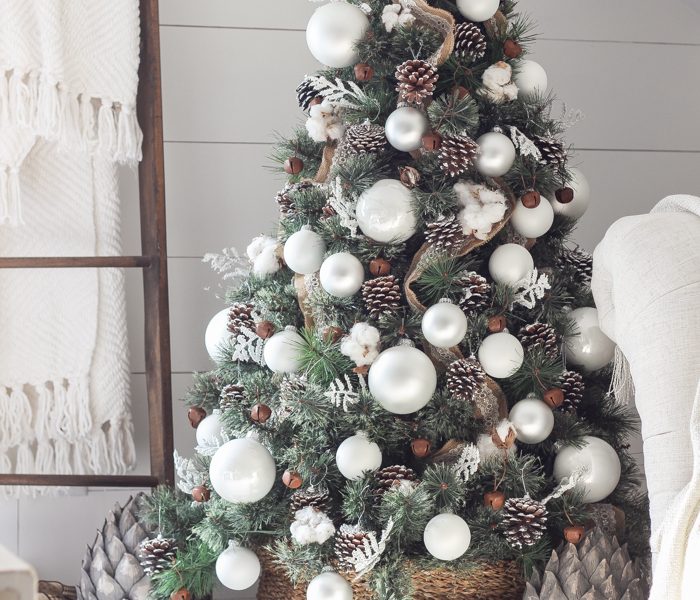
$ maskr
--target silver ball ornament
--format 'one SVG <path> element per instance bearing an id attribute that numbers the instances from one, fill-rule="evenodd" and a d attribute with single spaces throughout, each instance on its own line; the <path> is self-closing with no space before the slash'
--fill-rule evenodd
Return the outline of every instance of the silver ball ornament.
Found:
<path id="1" fill-rule="evenodd" d="M 468 319 L 460 307 L 448 301 L 442 301 L 432 306 L 424 313 L 421 324 L 423 336 L 432 345 L 439 348 L 450 348 L 459 344 L 465 337 L 468 327 Z"/>
<path id="2" fill-rule="evenodd" d="M 342 68 L 350 66 L 357 62 L 358 58 L 355 46 L 364 36 L 369 26 L 369 19 L 358 6 L 343 2 L 338 2 L 321 6 L 314 12 L 307 25 L 306 34 L 307 45 L 312 55 L 321 63 L 334 68 Z"/>
<path id="3" fill-rule="evenodd" d="M 467 19 L 474 22 L 483 22 L 493 17 L 499 8 L 499 0 L 457 0 L 457 7 L 460 13 Z"/>
<path id="4" fill-rule="evenodd" d="M 554 211 L 550 203 L 546 201 L 541 201 L 535 208 L 529 208 L 523 205 L 522 201 L 518 200 L 513 211 L 510 222 L 514 230 L 523 237 L 532 239 L 540 237 L 548 232 L 551 228 L 554 221 Z"/>
<path id="5" fill-rule="evenodd" d="M 215 568 L 218 580 L 227 588 L 238 591 L 245 590 L 253 586 L 259 578 L 261 571 L 261 564 L 256 554 L 252 551 L 239 545 L 235 542 L 231 541 L 226 549 L 221 553 L 217 559 Z"/>
<path id="6" fill-rule="evenodd" d="M 599 326 L 598 312 L 596 308 L 588 307 L 581 307 L 570 312 L 569 317 L 573 324 L 574 334 L 565 337 L 565 353 L 567 361 L 580 366 L 589 371 L 593 371 L 603 368 L 613 360 L 616 344 L 603 333 Z"/>
<path id="7" fill-rule="evenodd" d="M 514 76 L 514 82 L 518 89 L 519 97 L 528 100 L 533 99 L 544 94 L 546 92 L 548 84 L 548 78 L 545 69 L 538 63 L 532 60 L 523 60 L 519 63 L 517 72 Z"/>
<path id="8" fill-rule="evenodd" d="M 390 114 L 385 123 L 385 134 L 388 141 L 395 149 L 404 152 L 410 152 L 419 149 L 422 145 L 422 139 L 429 127 L 428 120 L 423 112 L 413 107 L 399 107 Z"/>
<path id="9" fill-rule="evenodd" d="M 275 373 L 293 373 L 299 370 L 302 366 L 301 359 L 301 353 L 304 343 L 303 338 L 296 331 L 293 327 L 289 327 L 275 334 L 265 342 L 263 353 L 263 357 L 267 366 Z"/>
<path id="10" fill-rule="evenodd" d="M 479 148 L 479 154 L 476 161 L 476 168 L 482 175 L 492 177 L 499 177 L 505 175 L 512 167 L 516 157 L 516 150 L 511 140 L 506 135 L 496 132 L 489 132 L 479 137 L 477 141 Z"/>
<path id="11" fill-rule="evenodd" d="M 497 247 L 491 255 L 489 261 L 489 272 L 494 281 L 497 283 L 513 286 L 527 276 L 534 268 L 534 261 L 529 251 L 519 244 L 509 243 Z"/>
<path id="12" fill-rule="evenodd" d="M 205 345 L 207 352 L 212 360 L 216 361 L 219 356 L 221 346 L 227 342 L 231 338 L 231 334 L 228 329 L 229 312 L 230 308 L 225 308 L 217 313 L 210 321 L 206 327 L 205 336 Z"/>
<path id="13" fill-rule="evenodd" d="M 377 242 L 386 243 L 398 243 L 408 240 L 416 231 L 417 221 L 414 212 L 414 197 L 411 191 L 397 180 L 391 179 L 382 179 L 361 194 L 356 206 L 356 217 L 363 234 Z"/>
<path id="14" fill-rule="evenodd" d="M 305 275 L 312 274 L 319 270 L 326 250 L 326 246 L 322 237 L 311 229 L 303 228 L 290 236 L 285 243 L 283 254 L 285 262 L 294 272 Z"/>
<path id="15" fill-rule="evenodd" d="M 591 190 L 589 182 L 580 169 L 572 168 L 568 170 L 572 179 L 567 184 L 574 192 L 574 199 L 568 203 L 561 203 L 555 199 L 549 200 L 555 213 L 572 219 L 579 219 L 586 213 L 591 201 Z"/>
<path id="16" fill-rule="evenodd" d="M 364 268 L 361 262 L 352 254 L 347 252 L 340 252 L 327 257 L 323 262 L 320 269 L 319 278 L 322 288 L 330 295 L 340 298 L 346 298 L 354 295 L 361 289 L 364 279 Z"/>
<path id="17" fill-rule="evenodd" d="M 276 481 L 276 468 L 274 460 L 267 448 L 252 438 L 241 438 L 229 441 L 218 448 L 211 461 L 209 470 L 210 480 L 214 489 L 221 497 L 230 502 L 239 503 L 250 503 L 259 501 L 269 493 Z"/>
<path id="18" fill-rule="evenodd" d="M 520 341 L 515 337 L 506 331 L 488 335 L 482 342 L 478 352 L 478 359 L 484 371 L 493 378 L 508 378 L 517 372 L 522 365 L 524 358 L 524 350 Z"/>
<path id="19" fill-rule="evenodd" d="M 307 600 L 353 600 L 353 594 L 352 587 L 340 574 L 329 571 L 320 574 L 311 580 L 307 588 L 306 596 Z"/>
<path id="20" fill-rule="evenodd" d="M 516 431 L 516 436 L 519 441 L 528 444 L 538 444 L 548 438 L 552 431 L 554 426 L 554 415 L 552 409 L 544 402 L 532 394 L 526 398 L 519 401 L 513 406 L 509 414 L 509 420 L 513 425 Z"/>
<path id="21" fill-rule="evenodd" d="M 439 560 L 450 561 L 458 559 L 468 550 L 471 540 L 471 534 L 469 526 L 462 518 L 455 514 L 445 513 L 433 517 L 426 526 L 424 532 L 424 543 L 429 553 Z"/>
<path id="22" fill-rule="evenodd" d="M 336 465 L 341 474 L 347 479 L 352 480 L 356 480 L 362 477 L 365 472 L 378 470 L 382 462 L 382 454 L 379 446 L 375 443 L 370 441 L 364 432 L 358 432 L 358 433 L 344 440 L 339 446 L 336 452 Z"/>

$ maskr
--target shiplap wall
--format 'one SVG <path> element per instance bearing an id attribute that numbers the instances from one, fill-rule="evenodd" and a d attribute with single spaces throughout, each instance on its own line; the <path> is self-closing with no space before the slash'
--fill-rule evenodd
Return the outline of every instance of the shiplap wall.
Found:
<path id="1" fill-rule="evenodd" d="M 162 0 L 161 16 L 172 343 L 175 398 L 183 396 L 193 370 L 206 370 L 209 364 L 201 338 L 208 319 L 221 307 L 219 280 L 201 261 L 202 254 L 229 246 L 243 247 L 253 235 L 272 230 L 277 215 L 273 195 L 282 184 L 264 168 L 274 132 L 287 132 L 303 118 L 296 106 L 294 90 L 301 77 L 318 66 L 306 50 L 303 29 L 315 5 L 305 0 Z M 521 5 L 538 21 L 541 38 L 533 56 L 547 68 L 551 85 L 570 106 L 583 109 L 586 119 L 571 130 L 568 138 L 578 147 L 577 161 L 590 179 L 594 194 L 593 206 L 580 222 L 576 240 L 591 250 L 607 228 L 619 216 L 645 212 L 664 195 L 683 192 L 700 194 L 698 171 L 700 156 L 700 14 L 689 0 L 522 0 Z M 36 565 L 42 578 L 76 581 L 82 552 L 110 505 L 129 496 L 125 491 L 91 490 L 64 498 L 0 502 L 0 542 Z M 140 273 L 131 272 L 128 284 L 135 417 L 141 473 L 148 471 L 147 443 Z M 139 248 L 138 207 L 133 173 L 123 173 L 125 252 L 136 253 Z M 194 438 L 179 404 L 175 406 L 176 445 L 182 453 L 190 453 Z"/>

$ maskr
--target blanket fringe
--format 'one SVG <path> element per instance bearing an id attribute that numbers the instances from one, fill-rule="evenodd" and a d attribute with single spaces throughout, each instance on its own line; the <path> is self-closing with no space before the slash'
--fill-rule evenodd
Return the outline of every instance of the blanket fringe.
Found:
<path id="1" fill-rule="evenodd" d="M 634 402 L 635 390 L 629 363 L 620 348 L 616 345 L 612 377 L 609 390 L 618 402 L 625 405 L 629 405 Z"/>

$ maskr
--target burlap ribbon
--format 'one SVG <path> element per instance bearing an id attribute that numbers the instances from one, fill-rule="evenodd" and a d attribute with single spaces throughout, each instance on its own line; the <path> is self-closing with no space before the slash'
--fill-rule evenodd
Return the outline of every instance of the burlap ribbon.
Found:
<path id="1" fill-rule="evenodd" d="M 427 61 L 437 66 L 441 65 L 447 60 L 454 50 L 455 39 L 454 34 L 455 23 L 454 18 L 448 11 L 432 7 L 428 3 L 423 0 L 402 0 L 402 4 L 411 10 L 418 22 L 440 33 L 443 37 L 443 42 L 436 52 Z"/>

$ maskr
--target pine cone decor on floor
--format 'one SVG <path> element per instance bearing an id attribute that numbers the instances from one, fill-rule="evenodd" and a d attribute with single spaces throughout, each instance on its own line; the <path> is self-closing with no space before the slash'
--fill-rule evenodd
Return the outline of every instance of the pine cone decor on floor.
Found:
<path id="1" fill-rule="evenodd" d="M 319 94 L 313 86 L 309 78 L 305 78 L 296 89 L 298 103 L 300 108 L 305 112 L 309 110 L 311 103 Z"/>
<path id="2" fill-rule="evenodd" d="M 363 154 L 377 154 L 383 151 L 387 146 L 387 139 L 385 133 L 384 126 L 368 123 L 353 125 L 347 129 L 343 143 L 348 153 L 356 155 Z"/>
<path id="3" fill-rule="evenodd" d="M 547 357 L 555 358 L 559 355 L 561 342 L 559 337 L 555 330 L 551 325 L 544 323 L 538 322 L 521 327 L 518 337 L 525 350 L 532 350 L 539 348 L 543 350 Z"/>
<path id="4" fill-rule="evenodd" d="M 326 513 L 330 507 L 330 496 L 327 490 L 311 486 L 306 489 L 299 490 L 292 495 L 290 502 L 290 509 L 292 514 L 299 510 L 309 507 L 313 507 L 322 512 Z"/>
<path id="5" fill-rule="evenodd" d="M 417 480 L 417 476 L 414 470 L 404 465 L 392 465 L 378 470 L 375 474 L 375 479 L 377 482 L 381 492 L 387 491 L 396 486 L 400 485 L 402 481 L 412 482 Z"/>
<path id="6" fill-rule="evenodd" d="M 389 313 L 401 306 L 401 289 L 397 277 L 393 275 L 388 275 L 381 277 L 374 278 L 365 282 L 362 287 L 362 295 L 364 304 L 367 311 L 372 318 L 376 318 L 385 313 Z"/>
<path id="7" fill-rule="evenodd" d="M 584 251 L 577 249 L 570 249 L 561 255 L 559 261 L 561 267 L 571 270 L 581 284 L 587 287 L 590 287 L 593 269 L 593 260 L 592 255 Z"/>
<path id="8" fill-rule="evenodd" d="M 476 160 L 479 148 L 476 142 L 467 136 L 461 135 L 454 136 L 445 136 L 438 151 L 438 158 L 441 169 L 447 175 L 451 177 L 456 177 L 463 174 L 472 169 Z"/>
<path id="9" fill-rule="evenodd" d="M 255 323 L 252 314 L 254 308 L 253 304 L 247 303 L 234 303 L 229 310 L 228 330 L 234 337 L 240 334 L 242 328 L 246 328 L 255 331 Z"/>
<path id="10" fill-rule="evenodd" d="M 416 105 L 421 105 L 428 99 L 432 97 L 438 77 L 437 69 L 426 61 L 417 59 L 412 59 L 406 61 L 397 67 L 395 75 L 398 82 L 396 89 L 399 92 L 401 101 Z"/>
<path id="11" fill-rule="evenodd" d="M 176 542 L 173 538 L 165 538 L 159 534 L 155 538 L 143 540 L 139 545 L 138 552 L 140 563 L 145 573 L 150 577 L 157 573 L 161 572 L 169 566 L 175 558 L 177 549 Z"/>
<path id="12" fill-rule="evenodd" d="M 564 165 L 567 158 L 566 150 L 563 143 L 553 138 L 534 135 L 532 141 L 540 152 L 541 156 L 541 163 L 549 165 Z"/>
<path id="13" fill-rule="evenodd" d="M 548 511 L 543 503 L 526 496 L 521 498 L 509 498 L 504 505 L 502 525 L 507 541 L 513 548 L 521 549 L 525 546 L 532 546 L 545 534 Z"/>
<path id="14" fill-rule="evenodd" d="M 453 397 L 467 401 L 472 399 L 476 391 L 482 387 L 486 381 L 486 375 L 478 361 L 473 358 L 464 358 L 452 362 L 448 368 L 447 373 L 447 386 L 450 393 Z"/>
<path id="15" fill-rule="evenodd" d="M 567 411 L 576 410 L 583 398 L 585 387 L 583 376 L 579 373 L 575 371 L 567 370 L 562 373 L 557 385 L 562 391 L 564 395 L 564 402 L 560 408 Z"/>
<path id="16" fill-rule="evenodd" d="M 491 285 L 484 277 L 477 273 L 472 271 L 465 274 L 465 275 L 459 279 L 464 291 L 462 296 L 459 301 L 460 308 L 468 315 L 473 315 L 484 310 L 491 303 Z"/>
<path id="17" fill-rule="evenodd" d="M 458 56 L 468 59 L 473 62 L 482 59 L 485 55 L 487 47 L 486 38 L 477 25 L 473 23 L 461 23 L 455 26 L 455 46 L 454 53 Z"/>
<path id="18" fill-rule="evenodd" d="M 334 551 L 340 567 L 346 570 L 350 570 L 354 569 L 354 564 L 352 558 L 353 551 L 364 547 L 364 542 L 368 537 L 368 532 L 363 529 L 358 525 L 354 525 L 343 524 L 336 533 L 334 543 Z"/>
<path id="19" fill-rule="evenodd" d="M 459 250 L 464 245 L 466 238 L 461 224 L 453 214 L 449 216 L 443 216 L 435 222 L 427 224 L 427 230 L 425 240 L 431 247 L 437 250 L 447 252 L 453 252 Z"/>
<path id="20" fill-rule="evenodd" d="M 245 391 L 243 386 L 236 384 L 229 384 L 222 389 L 220 395 L 219 406 L 222 411 L 225 411 L 236 406 L 239 406 L 241 402 L 245 400 Z"/>

